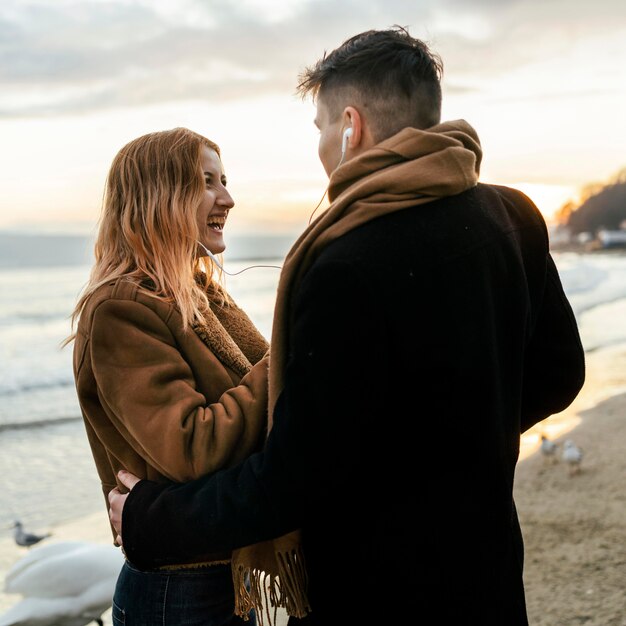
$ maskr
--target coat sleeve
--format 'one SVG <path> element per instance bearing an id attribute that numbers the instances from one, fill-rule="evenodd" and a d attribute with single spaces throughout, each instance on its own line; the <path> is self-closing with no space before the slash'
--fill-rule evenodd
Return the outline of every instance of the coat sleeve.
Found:
<path id="1" fill-rule="evenodd" d="M 541 306 L 526 351 L 524 363 L 524 380 L 522 400 L 521 431 L 525 431 L 540 421 L 567 408 L 576 397 L 583 385 L 585 378 L 585 358 L 576 320 L 570 304 L 563 289 L 553 258 L 548 253 L 546 282 Z"/>
<path id="2" fill-rule="evenodd" d="M 143 459 L 172 481 L 184 482 L 236 463 L 258 449 L 265 434 L 267 411 L 267 356 L 256 364 L 237 386 L 226 390 L 216 403 L 207 405 L 205 396 L 197 390 L 192 370 L 181 354 L 167 325 L 154 311 L 139 302 L 120 300 L 110 300 L 99 305 L 94 314 L 91 337 L 91 360 L 101 402 L 116 426 Z"/>

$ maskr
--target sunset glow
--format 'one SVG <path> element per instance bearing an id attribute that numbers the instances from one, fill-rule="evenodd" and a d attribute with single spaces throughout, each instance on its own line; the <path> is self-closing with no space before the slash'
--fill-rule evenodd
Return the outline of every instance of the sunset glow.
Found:
<path id="1" fill-rule="evenodd" d="M 504 2 L 496 5 L 484 0 L 465 5 L 455 0 L 422 3 L 301 0 L 286 5 L 276 0 L 248 0 L 238 3 L 140 1 L 8 0 L 0 6 L 0 36 L 4 63 L 0 72 L 0 228 L 20 230 L 92 231 L 97 221 L 105 177 L 113 156 L 126 142 L 146 132 L 180 126 L 189 127 L 220 143 L 236 206 L 230 226 L 234 231 L 300 231 L 325 190 L 327 179 L 317 157 L 317 133 L 313 126 L 314 106 L 294 96 L 298 73 L 345 39 L 362 30 L 402 24 L 442 56 L 444 63 L 444 119 L 466 119 L 478 131 L 484 151 L 481 181 L 516 186 L 532 198 L 548 220 L 587 183 L 605 181 L 626 165 L 622 138 L 626 136 L 626 82 L 626 8 L 623 2 Z"/>

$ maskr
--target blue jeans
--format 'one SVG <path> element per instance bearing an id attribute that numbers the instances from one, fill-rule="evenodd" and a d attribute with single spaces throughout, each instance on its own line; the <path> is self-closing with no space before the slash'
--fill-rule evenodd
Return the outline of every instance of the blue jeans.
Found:
<path id="1" fill-rule="evenodd" d="M 230 565 L 220 564 L 203 567 L 172 570 L 141 571 L 126 561 L 118 578 L 113 599 L 112 618 L 114 626 L 256 626 L 255 614 L 251 611 L 250 618 L 247 622 L 234 615 L 234 592 Z"/>

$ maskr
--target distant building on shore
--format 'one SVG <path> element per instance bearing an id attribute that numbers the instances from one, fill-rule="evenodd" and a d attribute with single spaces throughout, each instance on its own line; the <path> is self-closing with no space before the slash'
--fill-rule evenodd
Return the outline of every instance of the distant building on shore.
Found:
<path id="1" fill-rule="evenodd" d="M 620 229 L 618 230 L 599 230 L 596 237 L 602 249 L 603 248 L 626 247 L 626 229 Z"/>
<path id="2" fill-rule="evenodd" d="M 586 231 L 576 233 L 572 233 L 568 227 L 563 225 L 555 225 L 550 228 L 549 232 L 551 248 L 557 250 L 590 251 L 613 249 L 626 249 L 626 220 L 620 224 L 620 229 L 609 229 L 603 228 L 594 233 Z"/>

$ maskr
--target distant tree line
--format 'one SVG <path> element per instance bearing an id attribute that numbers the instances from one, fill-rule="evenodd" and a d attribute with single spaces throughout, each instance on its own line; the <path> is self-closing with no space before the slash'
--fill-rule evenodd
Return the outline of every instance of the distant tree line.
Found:
<path id="1" fill-rule="evenodd" d="M 569 229 L 572 234 L 586 232 L 595 233 L 600 229 L 617 230 L 626 220 L 626 168 L 624 168 L 607 183 L 603 184 L 594 183 L 585 187 L 581 195 L 581 202 L 577 205 L 571 201 L 565 204 L 559 211 L 557 215 L 558 222 Z"/>

